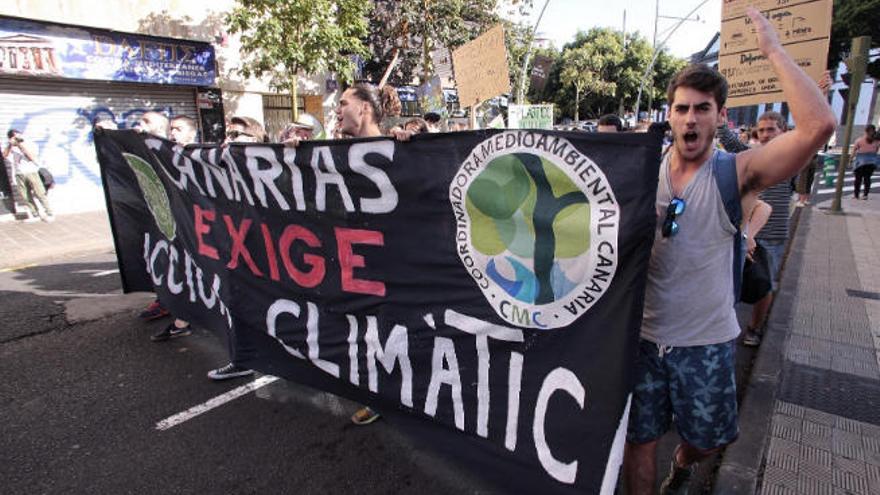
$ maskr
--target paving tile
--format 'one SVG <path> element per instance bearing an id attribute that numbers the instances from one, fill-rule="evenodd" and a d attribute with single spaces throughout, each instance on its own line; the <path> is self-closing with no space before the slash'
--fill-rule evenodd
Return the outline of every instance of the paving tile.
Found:
<path id="1" fill-rule="evenodd" d="M 803 427 L 803 420 L 790 416 L 775 414 L 773 417 L 771 431 L 773 436 L 784 439 L 796 442 L 800 441 Z"/>
<path id="2" fill-rule="evenodd" d="M 769 466 L 765 469 L 761 493 L 765 495 L 774 494 L 785 495 L 798 493 L 798 474 L 782 469 L 775 467 Z"/>
<path id="3" fill-rule="evenodd" d="M 797 418 L 803 418 L 806 411 L 806 408 L 802 406 L 783 401 L 776 401 L 775 406 L 775 411 L 780 414 L 789 416 Z"/>
<path id="4" fill-rule="evenodd" d="M 811 422 L 816 423 L 823 425 L 833 426 L 835 424 L 835 420 L 836 416 L 825 412 L 814 409 L 808 408 L 805 411 L 804 419 Z"/>
<path id="5" fill-rule="evenodd" d="M 805 495 L 834 495 L 834 488 L 830 477 L 824 478 L 805 476 L 802 474 L 798 479 L 798 493 Z"/>
<path id="6" fill-rule="evenodd" d="M 839 430 L 843 431 L 857 434 L 861 435 L 861 422 L 840 416 L 836 416 L 834 426 L 835 430 Z"/>

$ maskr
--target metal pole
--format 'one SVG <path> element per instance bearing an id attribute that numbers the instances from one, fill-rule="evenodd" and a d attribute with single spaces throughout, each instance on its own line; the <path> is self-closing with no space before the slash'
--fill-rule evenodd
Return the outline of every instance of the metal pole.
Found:
<path id="1" fill-rule="evenodd" d="M 536 34 L 539 25 L 550 0 L 546 0 L 533 29 L 528 41 L 526 54 L 525 55 L 519 83 L 519 89 L 517 97 L 517 103 L 522 104 L 524 103 L 525 89 L 525 82 L 528 71 L 528 66 L 532 47 L 532 43 Z"/>
<path id="2" fill-rule="evenodd" d="M 659 0 L 656 0 L 655 5 L 655 15 L 654 32 L 652 42 L 652 53 L 657 51 L 657 33 L 659 14 Z M 651 89 L 648 96 L 648 101 L 647 108 L 650 121 L 653 121 L 652 111 L 653 97 L 653 71 L 651 71 L 649 84 Z M 638 111 L 637 109 L 636 120 L 638 124 Z"/>
<path id="3" fill-rule="evenodd" d="M 641 97 L 644 86 L 648 73 L 652 70 L 660 51 L 664 48 L 666 43 L 679 27 L 687 20 L 698 10 L 710 0 L 704 0 L 679 21 L 669 33 L 660 45 L 659 50 L 655 50 L 652 58 L 642 78 L 642 81 L 639 88 L 635 109 L 635 115 L 638 116 Z"/>
<path id="4" fill-rule="evenodd" d="M 838 166 L 835 193 L 831 208 L 831 213 L 842 213 L 841 203 L 844 181 L 844 175 L 850 158 L 849 151 L 855 112 L 859 97 L 861 86 L 865 76 L 869 48 L 871 39 L 869 35 L 852 39 L 851 55 L 846 62 L 850 77 L 850 84 L 847 102 L 847 117 L 844 132 L 842 155 Z"/>

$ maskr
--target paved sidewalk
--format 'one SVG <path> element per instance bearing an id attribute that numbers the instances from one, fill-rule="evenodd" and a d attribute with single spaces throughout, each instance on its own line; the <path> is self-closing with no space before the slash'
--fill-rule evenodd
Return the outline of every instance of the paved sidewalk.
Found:
<path id="1" fill-rule="evenodd" d="M 715 485 L 715 493 L 808 494 L 880 494 L 880 197 L 863 202 L 846 198 L 843 205 L 846 215 L 830 215 L 822 207 L 830 206 L 830 201 L 804 210 L 782 275 L 782 286 L 769 320 L 767 337 L 760 349 L 741 411 L 741 438 L 726 451 Z"/>
<path id="2" fill-rule="evenodd" d="M 38 222 L 28 223 L 14 221 L 0 222 L 0 244 L 2 251 L 0 258 L 0 270 L 11 269 L 39 262 L 79 255 L 112 251 L 114 248 L 107 213 L 102 211 L 57 216 L 55 221 L 51 223 Z"/>

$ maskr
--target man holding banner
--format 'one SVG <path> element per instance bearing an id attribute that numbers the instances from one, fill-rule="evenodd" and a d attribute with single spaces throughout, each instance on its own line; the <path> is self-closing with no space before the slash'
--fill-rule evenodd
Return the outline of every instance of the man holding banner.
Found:
<path id="1" fill-rule="evenodd" d="M 734 306 L 741 251 L 739 228 L 744 205 L 751 204 L 759 192 L 795 174 L 827 140 L 835 126 L 834 116 L 816 85 L 786 53 L 768 20 L 752 7 L 747 13 L 756 29 L 761 54 L 772 64 L 798 127 L 764 146 L 735 155 L 713 149 L 716 128 L 726 121 L 727 80 L 708 66 L 690 66 L 675 76 L 668 90 L 674 143 L 661 164 L 656 203 L 657 217 L 656 232 L 648 275 L 633 402 L 630 419 L 624 468 L 628 493 L 653 493 L 656 476 L 656 445 L 673 420 L 683 441 L 675 449 L 670 472 L 661 485 L 661 493 L 685 493 L 694 465 L 735 440 L 738 436 L 734 365 L 735 340 L 739 332 Z"/>

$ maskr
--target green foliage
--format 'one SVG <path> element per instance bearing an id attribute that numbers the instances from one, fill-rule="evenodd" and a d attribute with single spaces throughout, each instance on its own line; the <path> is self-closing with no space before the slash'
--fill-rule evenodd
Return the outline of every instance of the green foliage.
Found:
<path id="1" fill-rule="evenodd" d="M 834 0 L 831 37 L 828 61 L 828 69 L 835 70 L 840 62 L 849 56 L 852 42 L 852 38 L 866 35 L 871 36 L 871 48 L 880 47 L 880 0 Z M 876 60 L 868 65 L 868 75 L 876 79 L 880 77 L 880 60 Z"/>
<path id="2" fill-rule="evenodd" d="M 325 70 L 333 72 L 342 80 L 350 80 L 354 68 L 350 55 L 366 55 L 366 49 L 361 41 L 367 34 L 367 16 L 371 7 L 370 0 L 304 0 L 288 1 L 266 0 L 239 0 L 225 20 L 230 33 L 241 33 L 242 65 L 238 71 L 244 78 L 269 76 L 273 89 L 284 90 L 289 89 L 293 78 L 300 74 L 314 74 Z"/>
<path id="3" fill-rule="evenodd" d="M 582 98 L 578 107 L 579 118 L 596 118 L 607 113 L 616 113 L 622 98 L 625 108 L 632 109 L 646 68 L 652 57 L 651 43 L 638 33 L 628 34 L 627 44 L 624 50 L 622 33 L 606 28 L 594 28 L 587 32 L 579 32 L 573 41 L 565 45 L 562 57 L 551 71 L 542 99 L 555 102 L 560 110 L 560 116 L 574 117 L 577 96 Z M 658 109 L 665 101 L 665 89 L 672 76 L 686 65 L 686 61 L 673 56 L 664 51 L 659 56 L 654 68 L 653 86 L 646 85 L 643 95 L 643 106 L 647 103 L 649 93 L 653 96 L 652 107 Z M 576 95 L 577 90 L 573 83 L 576 78 L 587 79 L 583 87 L 588 89 L 585 95 Z M 592 73 L 580 75 L 577 68 L 588 68 Z M 578 66 L 577 61 L 585 59 L 590 62 Z"/>

